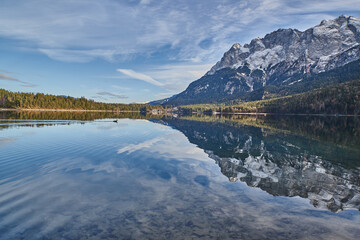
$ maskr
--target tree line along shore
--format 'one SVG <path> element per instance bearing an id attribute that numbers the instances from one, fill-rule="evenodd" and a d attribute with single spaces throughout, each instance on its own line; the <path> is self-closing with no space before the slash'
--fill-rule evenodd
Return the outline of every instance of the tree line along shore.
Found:
<path id="1" fill-rule="evenodd" d="M 195 113 L 223 113 L 227 114 L 236 113 L 262 113 L 295 114 L 319 114 L 360 115 L 360 79 L 356 80 L 330 86 L 331 87 L 320 88 L 303 93 L 280 97 L 256 101 L 246 102 L 242 101 L 236 102 L 212 104 L 199 104 L 175 106 L 167 105 L 133 104 L 104 103 L 84 98 L 76 98 L 68 96 L 58 96 L 40 93 L 33 93 L 11 92 L 0 88 L 0 110 L 20 110 L 43 111 L 73 111 L 106 112 L 144 112 L 157 114 L 166 112 Z"/>
<path id="2" fill-rule="evenodd" d="M 72 97 L 68 96 L 59 96 L 47 94 L 39 93 L 33 93 L 13 92 L 2 89 L 0 89 L 0 108 L 9 110 L 16 109 L 20 110 L 51 111 L 98 111 L 121 112 L 137 112 L 160 111 L 164 111 L 166 110 L 163 106 L 159 105 L 137 104 L 130 104 L 108 103 L 97 102 L 93 100 L 87 99 L 85 97 L 77 98 Z"/>

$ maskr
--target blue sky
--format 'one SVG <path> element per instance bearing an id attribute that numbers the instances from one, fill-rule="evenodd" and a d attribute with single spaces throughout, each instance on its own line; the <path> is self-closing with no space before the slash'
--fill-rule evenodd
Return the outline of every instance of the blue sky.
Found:
<path id="1" fill-rule="evenodd" d="M 0 87 L 14 91 L 41 92 L 59 95 L 84 96 L 98 101 L 126 103 L 135 102 L 145 102 L 170 96 L 184 90 L 189 83 L 199 78 L 210 69 L 235 42 L 243 44 L 257 37 L 262 37 L 266 34 L 279 28 L 295 28 L 303 30 L 320 23 L 321 19 L 331 19 L 343 14 L 360 17 L 360 0 L 335 1 L 329 0 L 286 0 L 247 0 L 241 1 L 225 0 L 221 1 L 175 0 L 130 0 L 126 1 L 112 0 L 63 0 L 59 1 L 41 0 L 0 0 Z"/>

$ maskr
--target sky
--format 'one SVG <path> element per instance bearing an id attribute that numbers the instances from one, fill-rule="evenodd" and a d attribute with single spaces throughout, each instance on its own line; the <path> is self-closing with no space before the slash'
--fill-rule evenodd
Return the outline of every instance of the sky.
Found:
<path id="1" fill-rule="evenodd" d="M 193 81 L 198 79 L 210 69 L 234 43 L 246 44 L 256 37 L 261 37 L 280 28 L 293 28 L 303 30 L 318 24 L 324 19 L 333 19 L 342 14 L 360 17 L 360 0 L 240 0 L 225 0 L 221 1 L 209 0 L 129 0 L 125 1 L 115 0 L 63 0 L 59 1 L 43 0 L 0 0 L 0 88 L 14 91 L 37 92 L 78 97 L 82 96 L 102 102 L 127 103 L 142 103 L 171 96 L 182 91 Z"/>

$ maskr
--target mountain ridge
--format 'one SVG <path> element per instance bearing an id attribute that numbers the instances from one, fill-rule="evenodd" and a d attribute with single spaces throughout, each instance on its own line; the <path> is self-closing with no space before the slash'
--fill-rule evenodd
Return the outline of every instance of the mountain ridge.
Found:
<path id="1" fill-rule="evenodd" d="M 262 38 L 255 38 L 250 43 L 242 45 L 236 42 L 211 69 L 201 78 L 193 82 L 182 92 L 169 98 L 152 102 L 152 104 L 181 105 L 201 103 L 211 103 L 222 102 L 235 99 L 243 99 L 252 93 L 270 86 L 293 86 L 309 77 L 335 69 L 360 59 L 360 19 L 355 17 L 342 15 L 335 19 L 324 20 L 318 25 L 303 31 L 295 29 L 279 29 L 266 35 Z M 254 100 L 265 99 L 266 95 L 256 96 Z"/>

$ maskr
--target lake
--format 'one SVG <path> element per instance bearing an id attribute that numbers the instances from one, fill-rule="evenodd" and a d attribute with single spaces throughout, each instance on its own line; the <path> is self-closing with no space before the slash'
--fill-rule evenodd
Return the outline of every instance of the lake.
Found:
<path id="1" fill-rule="evenodd" d="M 115 115 L 110 113 L 24 112 L 0 112 L 0 239 L 360 239 L 360 119 L 355 117 L 257 116 L 230 115 L 224 116 L 146 116 L 134 113 Z"/>

